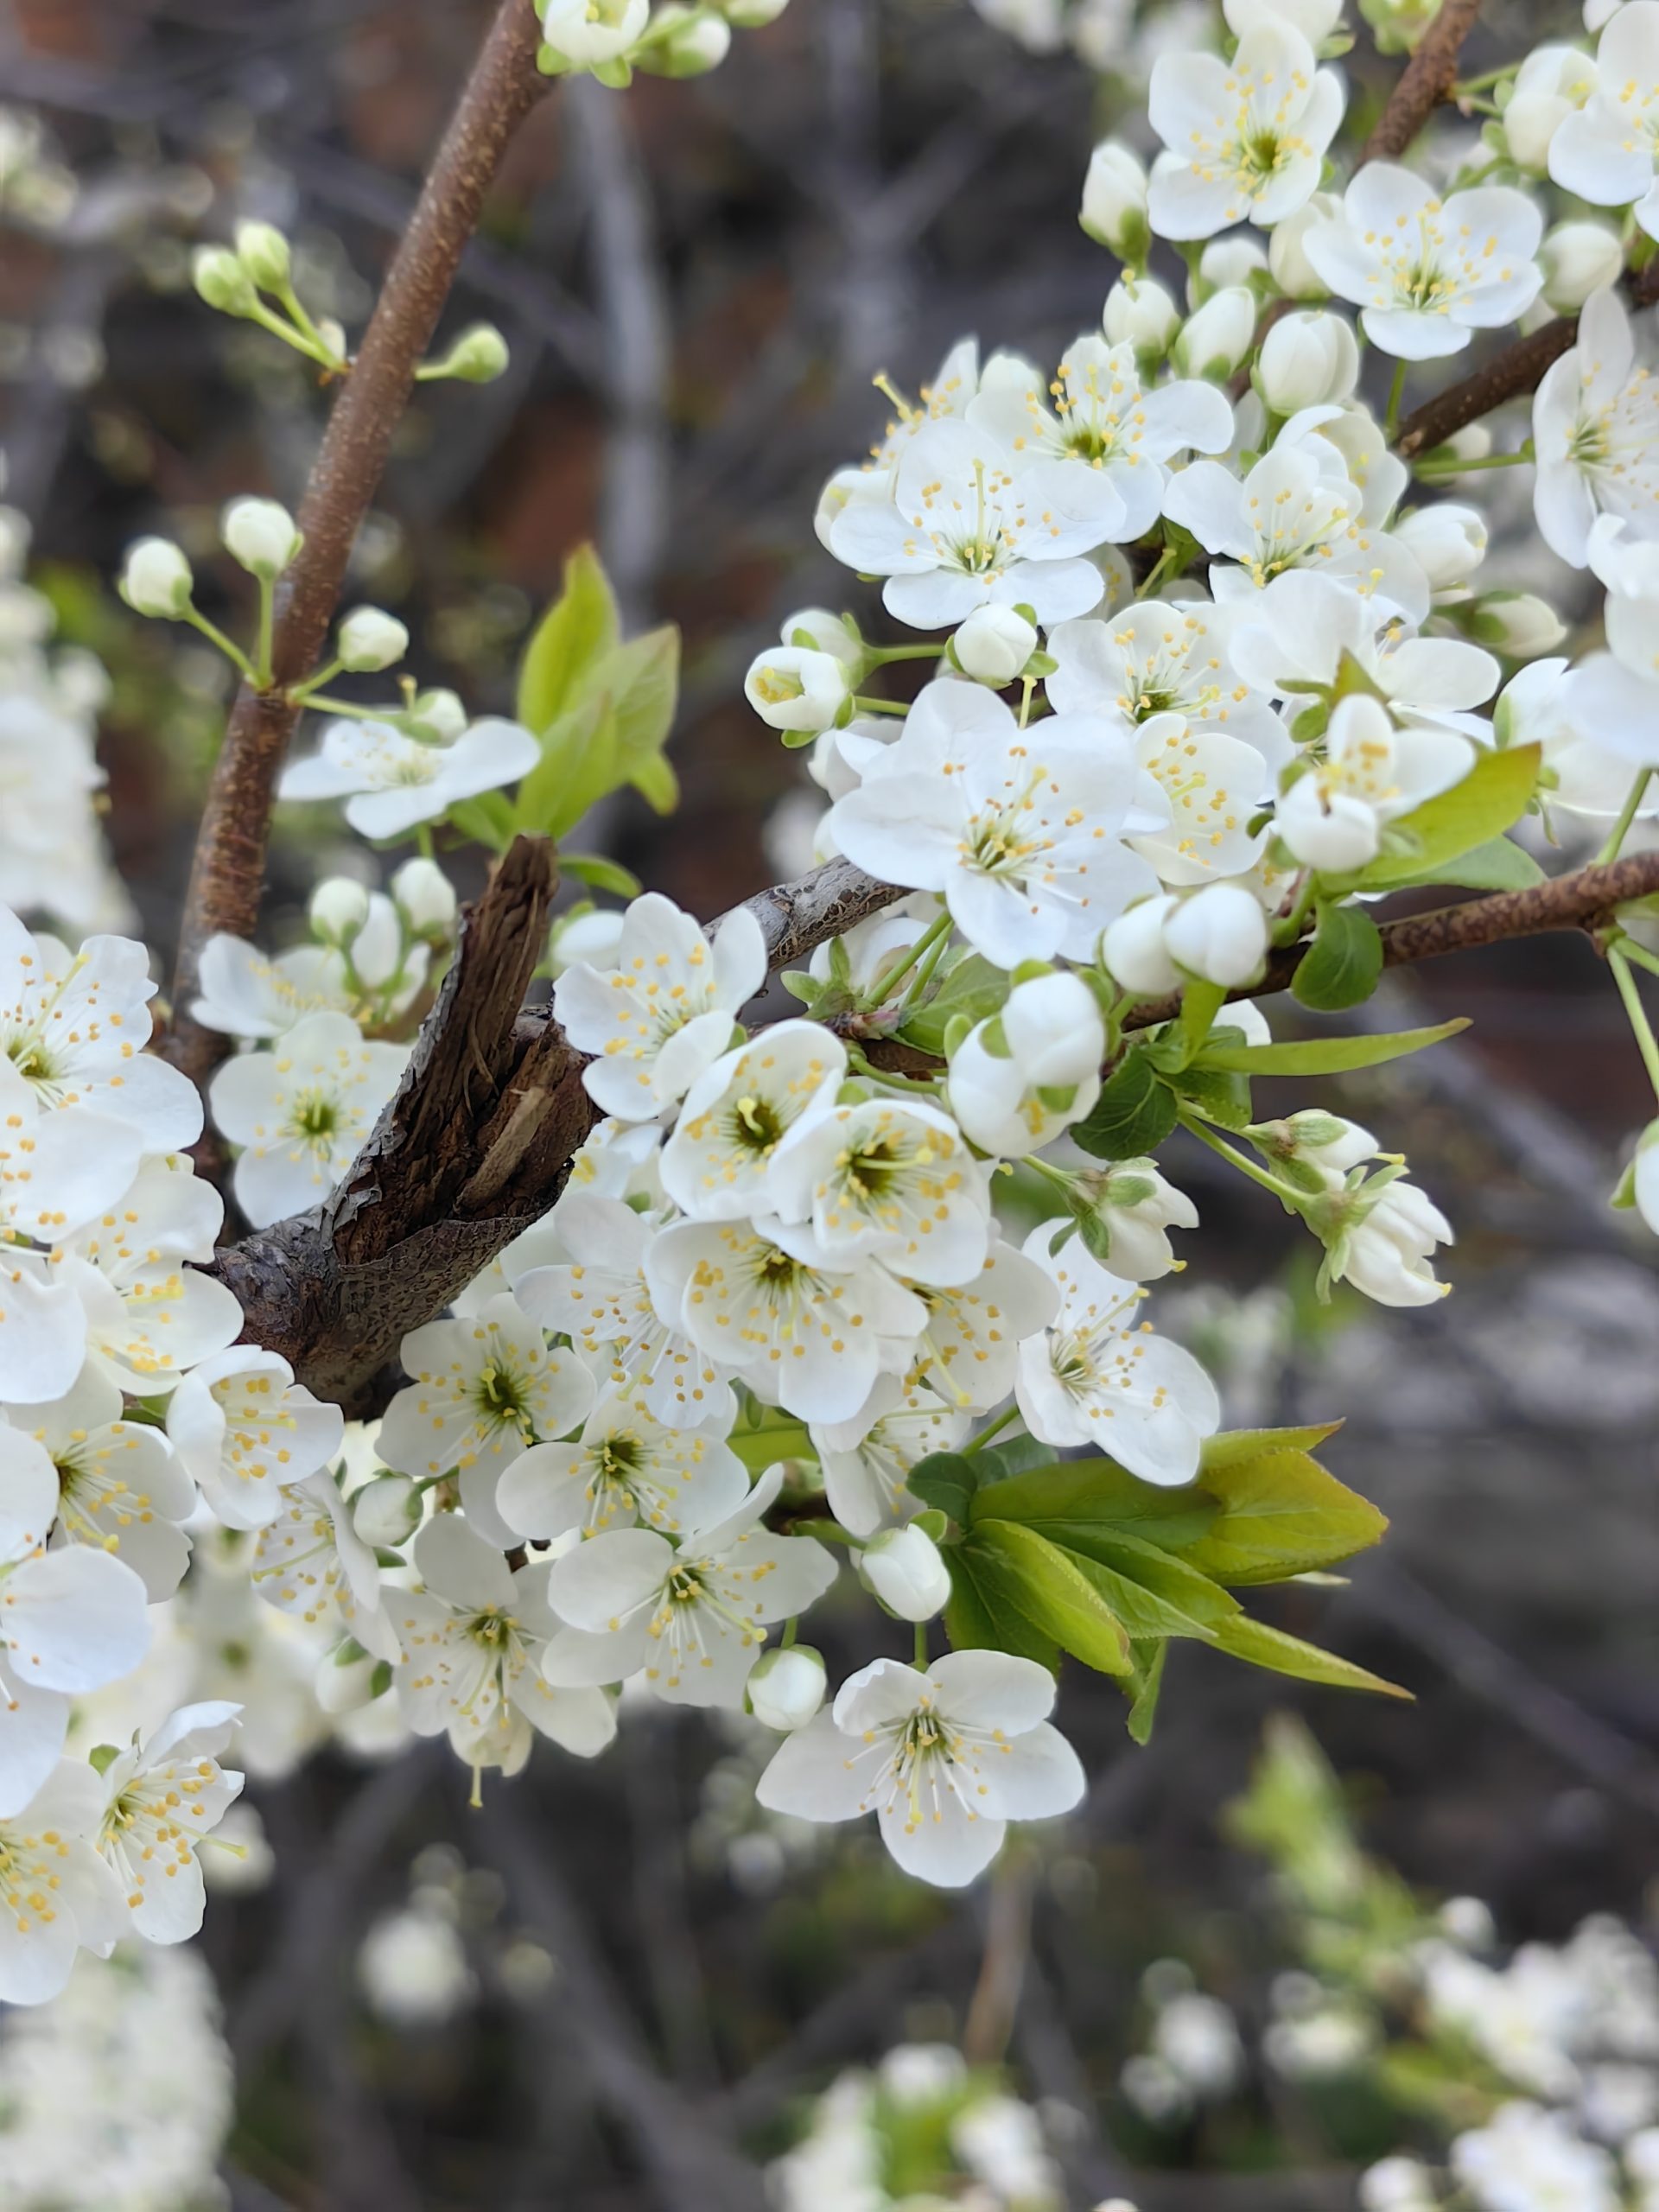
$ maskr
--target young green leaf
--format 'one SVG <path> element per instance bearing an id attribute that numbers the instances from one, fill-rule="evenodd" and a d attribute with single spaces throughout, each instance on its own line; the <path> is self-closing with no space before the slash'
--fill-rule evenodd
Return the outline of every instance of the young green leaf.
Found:
<path id="1" fill-rule="evenodd" d="M 975 1458 L 951 1452 L 932 1453 L 912 1467 L 906 1478 L 906 1488 L 926 1505 L 943 1510 L 953 1520 L 965 1526 L 969 1520 L 971 1503 L 980 1478 Z"/>
<path id="2" fill-rule="evenodd" d="M 1241 1613 L 1217 1630 L 1216 1645 L 1230 1656 L 1262 1668 L 1326 1686 L 1369 1692 L 1402 1700 L 1411 1700 L 1412 1693 L 1348 1661 Z"/>
<path id="3" fill-rule="evenodd" d="M 1436 1025 L 1390 1034 L 1315 1038 L 1262 1046 L 1211 1046 L 1205 1049 L 1198 1065 L 1251 1076 L 1331 1076 L 1364 1069 L 1409 1055 L 1458 1033 L 1471 1026 L 1467 1018 L 1458 1018 Z"/>
<path id="4" fill-rule="evenodd" d="M 1143 1748 L 1151 1739 L 1160 1699 L 1168 1647 L 1166 1638 L 1132 1644 L 1133 1671 L 1125 1685 L 1133 1699 L 1126 1724 L 1132 1740 Z"/>
<path id="5" fill-rule="evenodd" d="M 974 1552 L 980 1573 L 1040 1633 L 1097 1671 L 1122 1676 L 1130 1669 L 1129 1640 L 1122 1624 L 1076 1560 L 1031 1530 L 1012 1522 L 991 1522 L 977 1528 L 962 1549 Z"/>
<path id="6" fill-rule="evenodd" d="M 943 1618 L 953 1649 L 993 1649 L 1034 1660 L 1057 1672 L 1060 1660 L 1059 1645 L 1013 1603 L 997 1561 L 968 1543 L 950 1548 L 945 1554 L 953 1588 Z"/>
<path id="7" fill-rule="evenodd" d="M 1166 1549 L 1178 1549 L 1198 1541 L 1220 1512 L 1219 1503 L 1194 1487 L 1172 1490 L 1144 1483 L 1106 1459 L 1089 1459 L 1048 1465 L 982 1485 L 972 1500 L 969 1516 L 975 1523 L 992 1520 L 1019 1522 L 1064 1542 L 1076 1542 L 1075 1531 L 1092 1527 L 1127 1530 Z"/>
<path id="8" fill-rule="evenodd" d="M 1331 904 L 1321 906 L 1316 938 L 1297 966 L 1290 986 L 1294 995 L 1302 1004 L 1315 1011 L 1336 1011 L 1357 1004 L 1370 995 L 1382 970 L 1382 945 L 1378 928 L 1368 912 L 1360 906 Z"/>
<path id="9" fill-rule="evenodd" d="M 604 855 L 572 854 L 565 850 L 558 855 L 558 865 L 563 874 L 575 878 L 592 887 L 628 899 L 639 896 L 643 887 L 639 879 L 619 863 Z"/>
<path id="10" fill-rule="evenodd" d="M 1239 1586 L 1283 1580 L 1296 1573 L 1330 1567 L 1377 1542 L 1389 1526 L 1376 1508 L 1338 1481 L 1293 1440 L 1316 1432 L 1259 1433 L 1251 1449 L 1246 1435 L 1226 1440 L 1230 1449 L 1202 1458 L 1198 1485 L 1221 1505 L 1221 1510 L 1196 1543 L 1182 1548 L 1185 1561 L 1221 1584 Z"/>
<path id="11" fill-rule="evenodd" d="M 516 719 L 539 736 L 577 699 L 590 670 L 618 645 L 620 634 L 616 601 L 594 548 L 583 543 L 565 562 L 563 590 L 532 634 L 520 671 L 517 696 Z"/>
<path id="12" fill-rule="evenodd" d="M 1522 814 L 1535 790 L 1541 758 L 1541 747 L 1537 743 L 1500 749 L 1478 749 L 1471 772 L 1459 783 L 1388 825 L 1388 849 L 1354 879 L 1357 887 L 1370 890 L 1395 887 L 1410 881 L 1444 881 L 1446 866 L 1500 837 Z"/>
<path id="13" fill-rule="evenodd" d="M 960 959 L 950 968 L 927 1001 L 912 1013 L 898 1033 L 902 1040 L 935 1056 L 944 1054 L 945 1030 L 958 1014 L 967 1019 L 971 1026 L 996 1013 L 1008 995 L 1009 976 L 975 953 Z"/>
<path id="14" fill-rule="evenodd" d="M 1545 873 L 1529 854 L 1506 836 L 1488 840 L 1455 859 L 1427 868 L 1421 873 L 1391 883 L 1389 888 L 1401 889 L 1421 886 L 1452 886 L 1483 890 L 1526 889 L 1545 880 Z"/>
<path id="15" fill-rule="evenodd" d="M 1160 1079 L 1148 1055 L 1140 1048 L 1128 1052 L 1106 1082 L 1090 1115 L 1073 1127 L 1070 1135 L 1080 1147 L 1096 1157 L 1109 1159 L 1139 1158 L 1153 1153 L 1175 1127 L 1178 1109 L 1173 1095 Z"/>

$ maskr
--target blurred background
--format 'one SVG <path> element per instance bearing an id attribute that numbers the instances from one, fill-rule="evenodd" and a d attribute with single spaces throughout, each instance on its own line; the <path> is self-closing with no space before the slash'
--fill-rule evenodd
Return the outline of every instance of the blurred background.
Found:
<path id="1" fill-rule="evenodd" d="M 833 2076 L 906 2040 L 962 2044 L 1039 2107 L 1055 2205 L 1127 2194 L 1143 2212 L 1276 2212 L 1352 2206 L 1363 2164 L 1433 2126 L 1433 2110 L 1348 2061 L 1330 2082 L 1264 2055 L 1282 1972 L 1302 1958 L 1281 1888 L 1224 1827 L 1274 1711 L 1300 1713 L 1347 1784 L 1367 1844 L 1427 1893 L 1485 1898 L 1505 1942 L 1562 1939 L 1592 1911 L 1648 1926 L 1659 1790 L 1659 1522 L 1654 1512 L 1659 1288 L 1651 1252 L 1605 1203 L 1630 1134 L 1651 1111 L 1617 1001 L 1587 944 L 1553 938 L 1439 963 L 1366 1011 L 1388 1026 L 1472 1014 L 1471 1038 L 1321 1096 L 1376 1130 L 1459 1224 L 1455 1299 L 1426 1315 L 1315 1304 L 1308 1258 L 1272 1206 L 1194 1145 L 1163 1162 L 1200 1205 L 1215 1280 L 1161 1287 L 1158 1318 L 1213 1363 L 1233 1426 L 1347 1416 L 1326 1459 L 1394 1518 L 1391 1541 L 1343 1587 L 1284 1592 L 1272 1617 L 1406 1685 L 1411 1706 L 1302 1690 L 1178 1646 L 1154 1740 L 1135 1751 L 1109 1685 L 1068 1679 L 1059 1715 L 1096 1781 L 1088 1802 L 961 1900 L 906 1884 L 867 1833 L 792 1828 L 756 1815 L 748 1789 L 772 1740 L 747 1724 L 640 1708 L 594 1767 L 541 1745 L 524 1777 L 488 1780 L 479 1811 L 446 1751 L 315 1712 L 305 1661 L 253 1663 L 248 1639 L 276 1633 L 226 1606 L 212 1694 L 257 1695 L 243 1747 L 255 1812 L 196 1947 L 120 2043 L 94 1993 L 74 2023 L 0 2036 L 0 2118 L 38 2098 L 69 2129 L 140 2075 L 157 2110 L 197 2113 L 200 2172 L 158 2195 L 27 2196 L 0 2126 L 0 2195 L 8 2203 L 271 2208 L 722 2212 L 761 2202 L 761 2172 Z M 1115 268 L 1075 221 L 1090 145 L 1132 111 L 1156 52 L 1210 30 L 1205 4 L 996 0 L 994 22 L 958 0 L 799 0 L 703 80 L 641 80 L 626 99 L 579 79 L 542 104 L 515 143 L 444 327 L 496 322 L 512 356 L 497 384 L 422 390 L 359 551 L 353 588 L 408 622 L 420 682 L 454 685 L 474 712 L 510 711 L 516 655 L 575 544 L 597 541 L 633 627 L 672 620 L 684 633 L 676 817 L 620 801 L 601 826 L 606 850 L 703 916 L 808 863 L 814 810 L 798 767 L 742 703 L 741 672 L 791 607 L 874 605 L 811 536 L 819 483 L 879 439 L 889 410 L 872 376 L 912 393 L 962 334 L 1049 358 L 1096 320 Z M 28 578 L 113 679 L 100 728 L 111 853 L 146 936 L 164 960 L 226 692 L 225 664 L 184 633 L 130 617 L 110 588 L 128 541 L 162 529 L 195 558 L 207 613 L 241 620 L 245 580 L 216 546 L 220 504 L 245 491 L 297 501 L 327 400 L 305 362 L 194 296 L 189 252 L 257 215 L 295 239 L 305 297 L 357 330 L 486 16 L 472 0 L 0 0 L 0 410 L 11 504 L 33 528 Z M 1171 1993 L 1219 1999 L 1237 2051 L 1170 2056 L 1144 2066 Z M 266 941 L 293 942 L 308 884 L 338 858 L 278 826 Z M 1487 580 L 1560 590 L 1508 486 Z M 1538 9 L 1488 9 L 1474 68 L 1540 35 Z M 842 2182 L 791 2200 L 791 2212 L 853 2212 L 886 2202 Z M 1363 28 L 1350 67 L 1362 102 L 1389 81 Z"/>

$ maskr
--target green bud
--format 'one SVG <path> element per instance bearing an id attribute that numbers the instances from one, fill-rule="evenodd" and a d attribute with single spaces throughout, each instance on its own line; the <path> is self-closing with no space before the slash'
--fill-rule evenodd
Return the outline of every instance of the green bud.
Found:
<path id="1" fill-rule="evenodd" d="M 235 234 L 235 256 L 250 281 L 261 290 L 279 295 L 285 291 L 290 280 L 291 259 L 289 243 L 285 237 L 270 223 L 249 220 L 238 226 Z"/>
<path id="2" fill-rule="evenodd" d="M 235 251 L 222 246 L 206 246 L 197 249 L 192 263 L 194 287 L 206 303 L 221 312 L 241 318 L 252 315 L 258 305 L 255 286 Z"/>

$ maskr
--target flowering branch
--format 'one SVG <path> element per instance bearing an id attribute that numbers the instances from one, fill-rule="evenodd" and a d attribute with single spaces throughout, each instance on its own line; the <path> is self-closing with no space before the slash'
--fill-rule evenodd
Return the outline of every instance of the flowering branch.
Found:
<path id="1" fill-rule="evenodd" d="M 1420 41 L 1361 152 L 1358 163 L 1397 158 L 1408 147 L 1436 107 L 1447 96 L 1455 79 L 1460 49 L 1473 27 L 1480 0 L 1446 0 L 1446 4 Z"/>
<path id="2" fill-rule="evenodd" d="M 304 544 L 289 569 L 272 637 L 268 683 L 243 683 L 234 702 L 204 805 L 181 931 L 166 1056 L 200 1083 L 224 1055 L 228 1040 L 198 1024 L 190 1013 L 203 946 L 216 933 L 251 936 L 262 892 L 274 781 L 302 709 L 289 692 L 316 664 L 344 579 L 353 544 L 381 477 L 393 435 L 486 193 L 513 132 L 546 86 L 534 67 L 540 34 L 530 0 L 504 0 L 436 156 L 330 417 L 297 518 Z"/>

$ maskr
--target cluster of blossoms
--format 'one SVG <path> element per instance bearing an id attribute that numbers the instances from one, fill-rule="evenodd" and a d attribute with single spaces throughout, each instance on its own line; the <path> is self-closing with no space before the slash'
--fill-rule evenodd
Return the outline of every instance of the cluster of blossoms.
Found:
<path id="1" fill-rule="evenodd" d="M 1560 1946 L 1529 1942 L 1504 1957 L 1489 1907 L 1467 1896 L 1433 1908 L 1359 1848 L 1338 1781 L 1300 1725 L 1275 1721 L 1248 1796 L 1232 1812 L 1236 1833 L 1271 1862 L 1276 1898 L 1304 1964 L 1274 1978 L 1258 2056 L 1266 2073 L 1311 2098 L 1410 2081 L 1424 2091 L 1423 2109 L 1455 2116 L 1443 2159 L 1398 2154 L 1372 2164 L 1358 2183 L 1360 2212 L 1648 2212 L 1659 2197 L 1659 1973 L 1649 1946 L 1615 1917 L 1593 1916 Z M 1183 1963 L 1161 1961 L 1143 1979 L 1150 2014 L 1146 2048 L 1122 2069 L 1128 2100 L 1155 2130 L 1170 2130 L 1249 2091 L 1254 2066 L 1239 2018 L 1224 2000 L 1199 1991 Z"/>
<path id="2" fill-rule="evenodd" d="M 771 2169 L 779 2212 L 926 2212 L 945 2202 L 970 2212 L 1058 2212 L 1066 2201 L 1063 2176 L 1048 2149 L 1039 2113 L 1004 2090 L 994 2075 L 973 2071 L 950 2046 L 906 2044 L 890 2050 L 874 2072 L 845 2072 L 817 2099 L 802 2139 Z M 1095 2212 L 1134 2212 L 1125 2200 L 1117 2197 L 1096 2207 Z"/>

